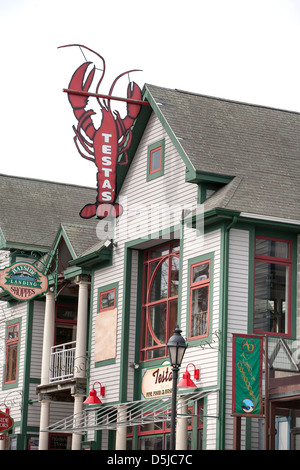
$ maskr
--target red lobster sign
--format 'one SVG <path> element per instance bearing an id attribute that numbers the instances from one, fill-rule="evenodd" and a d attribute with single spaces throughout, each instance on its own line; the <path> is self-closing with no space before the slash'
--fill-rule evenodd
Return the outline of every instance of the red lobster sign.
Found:
<path id="1" fill-rule="evenodd" d="M 115 203 L 116 193 L 116 173 L 117 165 L 124 165 L 128 163 L 127 151 L 130 146 L 132 138 L 131 128 L 140 111 L 142 104 L 150 104 L 140 100 L 142 96 L 140 88 L 135 82 L 130 82 L 127 91 L 127 99 L 119 99 L 127 102 L 127 116 L 122 119 L 118 111 L 111 111 L 111 99 L 118 99 L 111 96 L 116 83 L 122 76 L 138 70 L 131 70 L 124 72 L 117 77 L 112 84 L 108 95 L 101 102 L 100 98 L 105 95 L 99 95 L 98 91 L 105 74 L 105 62 L 102 56 L 86 46 L 75 44 L 59 47 L 70 47 L 75 46 L 86 49 L 101 59 L 103 64 L 101 77 L 96 86 L 95 93 L 88 93 L 95 74 L 95 65 L 88 75 L 84 83 L 84 77 L 88 67 L 93 62 L 84 62 L 74 73 L 69 84 L 69 89 L 65 90 L 68 94 L 68 98 L 78 123 L 77 127 L 73 126 L 75 134 L 74 140 L 78 151 L 82 157 L 95 163 L 97 170 L 97 197 L 95 203 L 85 205 L 79 213 L 82 218 L 96 217 L 101 219 L 107 217 L 117 217 L 122 214 L 121 204 Z M 97 130 L 90 116 L 97 114 L 92 109 L 86 110 L 89 96 L 95 96 L 102 112 L 102 121 L 100 126 Z M 122 161 L 119 160 L 122 154 Z"/>

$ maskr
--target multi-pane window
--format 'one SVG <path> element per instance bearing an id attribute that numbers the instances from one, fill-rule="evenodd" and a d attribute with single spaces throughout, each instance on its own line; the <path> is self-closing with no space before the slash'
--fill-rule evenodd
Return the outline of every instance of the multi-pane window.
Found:
<path id="1" fill-rule="evenodd" d="M 255 269 L 254 292 L 254 331 L 259 332 L 277 334 L 290 334 L 291 322 L 291 291 L 292 269 L 292 242 L 288 240 L 283 240 L 257 236 L 255 240 Z"/>
<path id="2" fill-rule="evenodd" d="M 209 310 L 210 288 L 210 260 L 206 260 L 192 265 L 190 273 L 190 307 L 189 330 L 189 338 L 192 339 L 208 336 L 209 330 Z"/>
<path id="3" fill-rule="evenodd" d="M 171 242 L 144 252 L 143 277 L 142 310 L 141 358 L 142 361 L 150 360 L 167 356 L 167 350 L 166 345 L 176 326 L 177 319 L 179 277 L 179 242 Z"/>
<path id="4" fill-rule="evenodd" d="M 16 382 L 17 378 L 18 353 L 19 341 L 19 323 L 18 323 L 7 326 L 6 345 L 6 351 L 5 374 L 5 379 L 4 383 L 8 384 Z"/>

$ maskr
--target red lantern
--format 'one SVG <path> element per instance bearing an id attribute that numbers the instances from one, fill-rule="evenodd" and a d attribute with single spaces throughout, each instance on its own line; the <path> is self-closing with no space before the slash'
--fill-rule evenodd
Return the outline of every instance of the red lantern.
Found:
<path id="1" fill-rule="evenodd" d="M 193 365 L 194 367 L 194 379 L 199 379 L 199 369 L 196 369 L 195 365 L 191 363 L 187 365 L 186 370 L 183 374 L 183 377 L 179 382 L 177 386 L 177 387 L 182 388 L 197 388 L 197 385 L 192 381 L 190 377 L 191 377 L 190 373 L 188 371 L 188 367 L 189 365 Z"/>
<path id="2" fill-rule="evenodd" d="M 95 384 L 98 383 L 100 386 L 100 395 L 103 396 L 105 395 L 105 387 L 102 387 L 100 382 L 96 382 L 93 385 L 93 387 L 89 394 L 89 397 L 82 403 L 85 404 L 91 405 L 98 404 L 102 404 L 101 400 L 98 398 L 97 393 L 94 387 L 95 387 Z"/>

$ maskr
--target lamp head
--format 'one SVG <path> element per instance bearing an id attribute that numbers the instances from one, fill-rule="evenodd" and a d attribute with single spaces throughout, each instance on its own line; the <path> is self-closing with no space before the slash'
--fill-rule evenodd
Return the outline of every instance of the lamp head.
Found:
<path id="1" fill-rule="evenodd" d="M 174 367 L 180 367 L 182 362 L 183 357 L 187 346 L 184 339 L 181 335 L 181 331 L 178 325 L 177 328 L 174 330 L 174 334 L 170 338 L 167 345 L 171 365 Z"/>

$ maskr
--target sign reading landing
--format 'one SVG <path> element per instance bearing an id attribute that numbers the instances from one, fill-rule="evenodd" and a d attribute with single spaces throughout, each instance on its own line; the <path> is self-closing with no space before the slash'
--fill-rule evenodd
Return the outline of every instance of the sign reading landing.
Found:
<path id="1" fill-rule="evenodd" d="M 48 278 L 35 268 L 32 264 L 24 262 L 18 262 L 10 266 L 0 270 L 0 286 L 13 297 L 18 300 L 27 301 L 47 291 L 48 287 Z"/>

